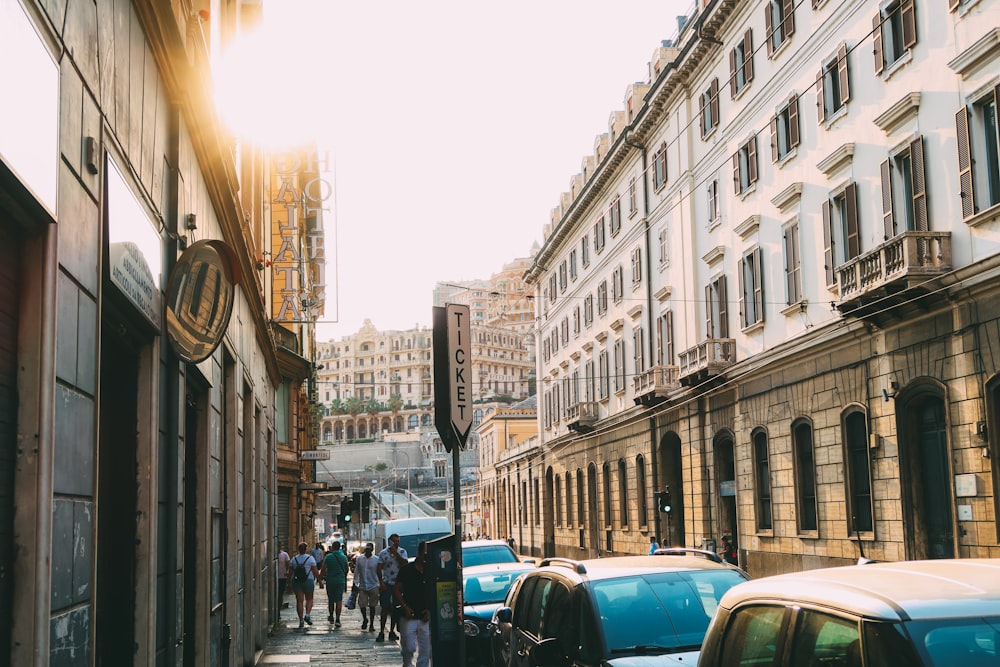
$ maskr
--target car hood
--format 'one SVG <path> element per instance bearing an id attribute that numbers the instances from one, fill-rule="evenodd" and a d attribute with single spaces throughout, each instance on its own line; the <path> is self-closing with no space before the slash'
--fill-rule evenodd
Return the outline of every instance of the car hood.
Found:
<path id="1" fill-rule="evenodd" d="M 473 617 L 479 619 L 490 620 L 495 612 L 503 603 L 485 603 L 487 604 L 471 605 L 467 605 L 463 607 L 463 615 L 466 617 Z"/>
<path id="2" fill-rule="evenodd" d="M 696 667 L 700 651 L 691 651 L 689 652 L 673 653 L 658 655 L 621 656 L 607 661 L 606 664 L 611 667 L 656 667 L 677 666 Z"/>

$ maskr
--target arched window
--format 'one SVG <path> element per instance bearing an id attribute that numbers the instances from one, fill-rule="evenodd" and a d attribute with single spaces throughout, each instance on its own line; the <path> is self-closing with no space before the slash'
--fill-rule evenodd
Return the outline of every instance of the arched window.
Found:
<path id="1" fill-rule="evenodd" d="M 752 435 L 752 443 L 756 492 L 755 496 L 757 513 L 757 530 L 771 530 L 773 526 L 772 520 L 771 487 L 767 432 L 763 429 L 756 429 Z"/>
<path id="2" fill-rule="evenodd" d="M 853 407 L 844 412 L 842 419 L 843 438 L 845 453 L 845 470 L 846 496 L 848 500 L 848 512 L 847 517 L 849 533 L 853 536 L 861 532 L 871 532 L 873 528 L 873 518 L 871 488 L 871 475 L 868 440 L 867 419 L 865 412 L 859 408 Z"/>
<path id="3" fill-rule="evenodd" d="M 610 528 L 612 523 L 611 508 L 611 501 L 610 464 L 605 462 L 602 467 L 603 515 L 605 527 Z"/>
<path id="4" fill-rule="evenodd" d="M 565 494 L 564 498 L 565 502 L 566 522 L 567 527 L 572 528 L 574 524 L 572 497 L 572 473 L 568 471 L 565 474 Z"/>
<path id="5" fill-rule="evenodd" d="M 414 429 L 418 428 L 419 424 L 419 419 L 416 413 L 408 416 L 408 429 Z"/>
<path id="6" fill-rule="evenodd" d="M 624 459 L 619 459 L 618 464 L 618 476 L 620 525 L 622 529 L 627 528 L 629 521 L 628 481 L 626 464 Z"/>
<path id="7" fill-rule="evenodd" d="M 794 456 L 796 495 L 796 510 L 798 530 L 801 533 L 817 531 L 818 527 L 817 512 L 816 482 L 813 439 L 811 423 L 805 419 L 800 419 L 792 424 L 792 433 Z"/>
<path id="8" fill-rule="evenodd" d="M 562 521 L 562 490 L 561 477 L 555 474 L 554 479 L 554 496 L 552 500 L 554 511 L 554 521 L 556 525 L 561 525 Z"/>
<path id="9" fill-rule="evenodd" d="M 640 526 L 645 526 L 648 522 L 647 507 L 648 499 L 646 487 L 646 475 L 644 458 L 642 455 L 638 455 L 635 462 L 636 468 L 636 484 L 637 496 L 638 522 Z"/>

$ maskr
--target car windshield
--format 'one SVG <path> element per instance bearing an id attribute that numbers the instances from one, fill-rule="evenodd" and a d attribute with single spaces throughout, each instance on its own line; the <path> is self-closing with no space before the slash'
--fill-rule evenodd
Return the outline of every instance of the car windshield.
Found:
<path id="1" fill-rule="evenodd" d="M 897 665 L 900 656 L 912 656 L 914 649 L 920 657 L 919 661 L 910 657 L 908 664 L 922 664 L 928 667 L 948 667 L 954 665 L 962 667 L 984 667 L 1000 665 L 1000 615 L 988 617 L 910 621 L 900 624 L 872 623 L 865 630 L 865 643 L 870 663 L 877 667 Z"/>
<path id="2" fill-rule="evenodd" d="M 529 567 L 522 571 L 515 571 L 493 572 L 469 576 L 465 576 L 463 595 L 464 605 L 490 604 L 503 602 L 515 579 L 524 571 L 528 571 Z"/>
<path id="3" fill-rule="evenodd" d="M 729 588 L 746 580 L 737 570 L 721 569 L 677 572 L 662 572 L 594 581 L 593 590 L 604 631 L 608 652 L 612 654 L 635 653 L 664 653 L 699 649 L 710 621 L 716 610 L 720 599 Z"/>
<path id="4" fill-rule="evenodd" d="M 463 546 L 462 553 L 462 561 L 463 567 L 470 567 L 478 565 L 496 563 L 519 562 L 518 558 L 508 546 L 504 545 L 485 545 L 481 546 Z"/>

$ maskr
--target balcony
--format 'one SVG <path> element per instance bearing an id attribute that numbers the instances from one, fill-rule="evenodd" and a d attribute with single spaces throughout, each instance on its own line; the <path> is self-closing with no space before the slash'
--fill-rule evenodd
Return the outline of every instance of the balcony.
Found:
<path id="1" fill-rule="evenodd" d="M 670 393 L 680 388 L 680 368 L 674 364 L 667 366 L 656 366 L 641 373 L 634 378 L 634 400 L 637 405 L 644 405 L 648 407 L 665 401 Z"/>
<path id="2" fill-rule="evenodd" d="M 594 425 L 598 420 L 598 402 L 584 401 L 571 405 L 566 408 L 565 418 L 569 429 L 580 433 L 588 433 L 594 430 Z"/>
<path id="3" fill-rule="evenodd" d="M 882 323 L 901 320 L 914 313 L 926 309 L 930 298 L 944 298 L 936 278 L 951 270 L 952 256 L 949 232 L 910 231 L 902 233 L 869 252 L 855 258 L 836 268 L 836 274 L 839 291 L 838 310 L 846 315 L 873 320 Z"/>
<path id="4" fill-rule="evenodd" d="M 735 339 L 714 339 L 710 338 L 679 354 L 679 379 L 681 384 L 685 386 L 693 386 L 719 374 L 734 363 L 736 358 Z"/>

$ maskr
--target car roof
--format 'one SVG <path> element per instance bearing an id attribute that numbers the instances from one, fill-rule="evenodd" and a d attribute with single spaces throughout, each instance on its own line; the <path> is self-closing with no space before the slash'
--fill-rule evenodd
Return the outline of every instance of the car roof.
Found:
<path id="1" fill-rule="evenodd" d="M 831 608 L 870 618 L 894 621 L 954 617 L 974 617 L 1000 614 L 1000 559 L 946 559 L 937 560 L 876 563 L 814 570 L 765 577 L 740 584 L 730 589 L 721 600 L 721 606 L 730 610 L 739 605 L 757 602 L 794 602 Z"/>
<path id="2" fill-rule="evenodd" d="M 466 540 L 462 541 L 462 548 L 464 549 L 472 547 L 499 546 L 510 548 L 508 543 L 504 540 L 494 539 L 487 540 L 482 538 L 481 540 Z"/>
<path id="3" fill-rule="evenodd" d="M 463 576 L 478 576 L 498 573 L 513 572 L 519 573 L 534 570 L 535 566 L 531 563 L 519 562 L 505 562 L 503 563 L 492 563 L 466 567 L 462 569 Z"/>
<path id="4" fill-rule="evenodd" d="M 551 571 L 570 572 L 575 578 L 592 580 L 609 579 L 625 576 L 640 575 L 670 571 L 679 572 L 713 570 L 743 572 L 732 566 L 724 563 L 718 563 L 700 556 L 675 555 L 640 555 L 636 556 L 620 556 L 576 561 L 562 558 L 550 558 L 542 561 L 536 569 L 542 571 Z"/>

